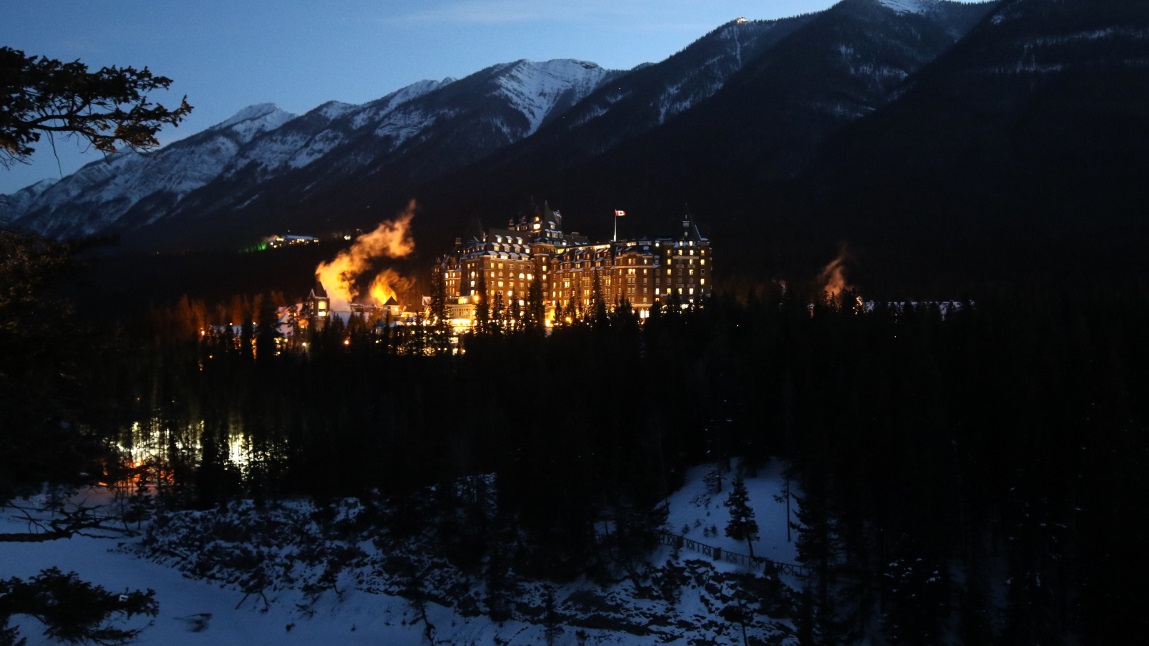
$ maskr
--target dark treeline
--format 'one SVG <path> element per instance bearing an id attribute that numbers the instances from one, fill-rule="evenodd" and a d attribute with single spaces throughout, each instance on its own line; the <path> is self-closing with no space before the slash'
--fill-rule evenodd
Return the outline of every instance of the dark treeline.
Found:
<path id="1" fill-rule="evenodd" d="M 741 457 L 747 469 L 784 459 L 801 498 L 796 535 L 801 560 L 815 571 L 793 616 L 805 643 L 841 643 L 879 634 L 890 643 L 936 643 L 951 635 L 967 643 L 1106 643 L 1143 619 L 1139 559 L 1146 537 L 1149 379 L 1149 288 L 1139 286 L 1072 293 L 1039 288 L 990 294 L 942 313 L 937 306 L 837 307 L 771 293 L 716 298 L 694 311 L 657 311 L 642 325 L 625 305 L 545 335 L 537 329 L 492 330 L 462 339 L 463 354 L 452 355 L 436 330 L 374 332 L 366 325 L 330 326 L 304 351 L 275 352 L 269 326 L 257 325 L 275 298 L 235 300 L 245 319 L 240 332 L 201 334 L 177 315 L 155 317 L 150 331 L 99 344 L 80 379 L 89 382 L 74 419 L 84 438 L 114 438 L 124 449 L 155 449 L 152 464 L 103 463 L 161 483 L 173 504 L 207 507 L 236 498 L 401 496 L 437 487 L 448 506 L 440 519 L 392 517 L 391 522 L 435 525 L 459 562 L 514 563 L 516 572 L 558 578 L 576 576 L 601 561 L 601 533 L 610 526 L 616 543 L 640 553 L 660 521 L 656 503 L 680 485 L 687 466 Z M 209 309 L 189 302 L 172 311 L 210 318 Z M 490 494 L 497 497 L 497 516 L 478 511 Z"/>

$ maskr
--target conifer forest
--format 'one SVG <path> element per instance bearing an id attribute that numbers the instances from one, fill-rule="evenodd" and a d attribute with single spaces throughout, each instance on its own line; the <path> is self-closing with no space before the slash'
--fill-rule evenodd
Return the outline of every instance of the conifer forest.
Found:
<path id="1" fill-rule="evenodd" d="M 743 471 L 781 459 L 801 505 L 793 526 L 800 562 L 811 570 L 791 613 L 801 643 L 850 643 L 878 633 L 889 643 L 936 643 L 948 634 L 966 643 L 1108 643 L 1142 617 L 1146 595 L 1135 566 L 1146 543 L 1149 442 L 1149 290 L 1142 284 L 1084 289 L 1050 285 L 1003 289 L 954 305 L 820 300 L 772 288 L 723 293 L 692 309 L 656 307 L 642 324 L 625 303 L 598 309 L 546 333 L 538 325 L 490 326 L 463 337 L 456 353 L 441 326 L 392 328 L 378 335 L 365 325 L 332 325 L 312 336 L 308 351 L 279 351 L 269 324 L 276 295 L 236 298 L 245 322 L 233 328 L 204 328 L 213 306 L 185 298 L 130 325 L 94 325 L 53 301 L 36 283 L 67 261 L 51 246 L 31 250 L 42 261 L 2 303 L 11 326 L 4 333 L 0 489 L 6 499 L 34 489 L 44 480 L 72 484 L 127 482 L 151 486 L 165 509 L 212 509 L 236 500 L 271 501 L 296 497 L 404 501 L 438 486 L 432 516 L 395 503 L 377 520 L 396 532 L 436 527 L 432 548 L 466 572 L 510 567 L 519 575 L 559 582 L 607 568 L 599 520 L 614 518 L 611 558 L 643 559 L 664 521 L 658 504 L 679 486 L 688 466 L 739 462 Z M 497 498 L 497 515 L 483 511 L 489 495 Z M 453 491 L 459 481 L 485 491 Z"/>

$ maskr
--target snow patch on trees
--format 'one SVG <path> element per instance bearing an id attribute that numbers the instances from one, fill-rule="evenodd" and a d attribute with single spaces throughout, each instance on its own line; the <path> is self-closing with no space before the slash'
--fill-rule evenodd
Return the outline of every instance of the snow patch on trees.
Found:
<path id="1" fill-rule="evenodd" d="M 879 0 L 880 4 L 900 14 L 909 13 L 922 15 L 937 7 L 938 0 Z"/>

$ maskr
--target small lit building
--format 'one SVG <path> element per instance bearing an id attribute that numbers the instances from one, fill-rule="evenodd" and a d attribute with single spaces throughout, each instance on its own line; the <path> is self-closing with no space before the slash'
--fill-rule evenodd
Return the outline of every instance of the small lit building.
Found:
<path id="1" fill-rule="evenodd" d="M 302 305 L 300 320 L 301 326 L 310 327 L 315 331 L 321 331 L 325 326 L 330 314 L 330 300 L 322 285 L 317 283 L 310 291 L 308 296 Z"/>
<path id="2" fill-rule="evenodd" d="M 267 246 L 274 249 L 289 246 L 314 244 L 318 244 L 319 239 L 312 236 L 287 234 L 289 235 L 272 235 L 267 240 Z"/>

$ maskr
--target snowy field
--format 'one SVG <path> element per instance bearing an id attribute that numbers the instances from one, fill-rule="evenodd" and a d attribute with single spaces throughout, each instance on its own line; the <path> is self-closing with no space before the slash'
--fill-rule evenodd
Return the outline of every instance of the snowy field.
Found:
<path id="1" fill-rule="evenodd" d="M 606 588 L 584 580 L 554 587 L 554 600 L 566 624 L 547 630 L 541 618 L 519 617 L 498 624 L 482 614 L 465 616 L 455 609 L 429 601 L 425 623 L 408 599 L 389 594 L 377 585 L 357 585 L 364 573 L 342 573 L 340 591 L 309 595 L 286 586 L 261 595 L 247 596 L 237 587 L 183 575 L 178 568 L 139 558 L 132 547 L 141 537 L 78 537 L 34 543 L 0 543 L 0 578 L 29 577 L 52 565 L 115 593 L 129 589 L 154 589 L 160 612 L 136 642 L 142 644 L 427 644 L 429 623 L 435 644 L 545 644 L 566 644 L 743 643 L 724 620 L 715 616 L 714 594 L 721 596 L 745 570 L 729 563 L 707 563 L 702 555 L 663 547 L 651 554 L 652 572 L 672 564 L 680 574 L 682 591 L 671 601 L 650 599 L 632 589 L 635 585 L 623 579 Z M 722 505 L 729 490 L 729 473 L 720 494 L 708 494 L 703 478 L 712 466 L 692 468 L 685 486 L 670 497 L 669 531 L 726 550 L 746 553 L 746 544 L 723 536 L 729 515 Z M 755 555 L 789 563 L 795 560 L 794 544 L 786 542 L 786 509 L 780 468 L 774 464 L 745 481 L 762 535 L 754 547 Z M 596 612 L 586 611 L 589 589 L 602 605 L 617 604 L 632 616 L 620 618 L 620 624 L 666 626 L 641 635 L 587 619 Z M 19 510 L 3 508 L 0 533 L 28 532 L 30 526 Z M 56 643 L 44 640 L 36 620 L 20 616 L 12 618 L 31 646 Z M 540 586 L 523 588 L 522 595 L 540 608 Z M 88 505 L 111 498 L 102 491 L 81 492 Z M 784 634 L 773 633 L 773 640 L 786 643 L 791 640 Z M 704 530 L 717 527 L 716 536 Z"/>

